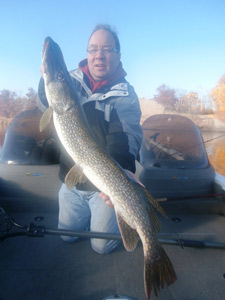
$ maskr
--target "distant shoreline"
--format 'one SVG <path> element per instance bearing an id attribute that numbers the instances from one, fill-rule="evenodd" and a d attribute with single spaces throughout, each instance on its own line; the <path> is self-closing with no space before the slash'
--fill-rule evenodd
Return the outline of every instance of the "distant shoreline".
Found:
<path id="1" fill-rule="evenodd" d="M 225 112 L 223 113 L 216 113 L 213 115 L 188 114 L 186 113 L 179 113 L 175 111 L 166 111 L 164 107 L 156 102 L 152 100 L 143 99 L 139 99 L 141 109 L 142 113 L 141 122 L 142 123 L 149 117 L 156 114 L 172 114 L 181 115 L 186 117 L 190 119 L 198 126 L 201 131 L 223 132 L 225 132 Z"/>
<path id="2" fill-rule="evenodd" d="M 223 113 L 217 113 L 213 115 L 202 115 L 181 113 L 175 112 L 165 111 L 165 108 L 161 105 L 157 103 L 154 101 L 143 99 L 139 99 L 140 103 L 141 111 L 142 111 L 141 124 L 149 117 L 156 114 L 171 114 L 182 115 L 190 119 L 198 126 L 200 130 L 204 131 L 221 132 L 225 132 L 225 112 Z M 4 134 L 6 130 L 13 118 L 8 118 L 1 116 L 0 117 L 0 131 L 1 139 Z"/>

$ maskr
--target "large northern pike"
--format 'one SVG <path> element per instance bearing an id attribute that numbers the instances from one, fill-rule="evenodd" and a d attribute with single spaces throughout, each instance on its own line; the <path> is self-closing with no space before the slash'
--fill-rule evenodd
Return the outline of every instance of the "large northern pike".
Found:
<path id="1" fill-rule="evenodd" d="M 121 167 L 98 145 L 93 137 L 78 99 L 76 99 L 75 93 L 70 75 L 67 70 L 62 53 L 58 45 L 48 36 L 45 40 L 43 48 L 43 76 L 45 83 L 45 90 L 49 105 L 42 118 L 40 124 L 40 130 L 44 129 L 50 121 L 53 112 L 53 120 L 58 136 L 65 148 L 76 164 L 69 172 L 66 177 L 66 184 L 70 188 L 79 182 L 83 182 L 85 176 L 101 191 L 110 197 L 114 207 L 124 246 L 128 252 L 134 250 L 140 236 L 143 246 L 145 264 L 144 271 L 144 277 L 146 296 L 150 298 L 152 288 L 157 296 L 159 289 L 164 287 L 166 282 L 168 286 L 177 279 L 172 265 L 167 255 L 158 240 L 157 234 L 159 230 L 159 223 L 157 215 L 155 211 L 160 209 L 158 204 L 144 187 L 133 181 Z"/>

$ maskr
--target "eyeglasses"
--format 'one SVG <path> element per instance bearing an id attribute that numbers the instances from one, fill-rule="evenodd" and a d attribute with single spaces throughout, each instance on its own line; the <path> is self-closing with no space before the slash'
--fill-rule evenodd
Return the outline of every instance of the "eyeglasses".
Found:
<path id="1" fill-rule="evenodd" d="M 111 54 L 112 52 L 116 53 L 120 52 L 118 50 L 112 47 L 110 47 L 106 46 L 108 47 L 96 48 L 89 48 L 88 47 L 87 52 L 92 55 L 96 55 L 99 50 L 103 52 L 105 54 Z"/>

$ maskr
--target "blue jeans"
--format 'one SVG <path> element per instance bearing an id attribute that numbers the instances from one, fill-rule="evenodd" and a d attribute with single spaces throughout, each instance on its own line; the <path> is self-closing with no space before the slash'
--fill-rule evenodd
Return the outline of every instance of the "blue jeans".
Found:
<path id="1" fill-rule="evenodd" d="M 114 209 L 109 207 L 99 196 L 98 192 L 81 191 L 74 188 L 70 190 L 67 189 L 65 184 L 62 184 L 59 193 L 59 213 L 58 228 L 63 229 L 78 231 L 83 231 L 87 230 L 100 232 L 115 233 L 117 234 L 120 233 L 118 226 Z M 119 245 L 120 241 L 114 240 L 96 239 L 92 238 L 91 243 L 92 249 L 101 254 L 109 253 Z M 76 241 L 79 237 L 74 237 L 62 236 L 63 241 L 72 242 Z"/>

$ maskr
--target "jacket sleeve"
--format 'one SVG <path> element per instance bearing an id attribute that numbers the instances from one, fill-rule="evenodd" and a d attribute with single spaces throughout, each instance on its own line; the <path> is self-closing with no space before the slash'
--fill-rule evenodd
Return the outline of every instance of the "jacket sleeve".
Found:
<path id="1" fill-rule="evenodd" d="M 127 169 L 134 173 L 135 173 L 135 160 L 139 160 L 139 151 L 141 146 L 143 135 L 142 128 L 140 124 L 141 111 L 138 98 L 132 87 L 130 85 L 129 90 L 129 95 L 125 97 L 120 97 L 115 100 L 112 111 L 110 115 L 109 130 L 106 138 L 107 140 L 107 152 L 125 169 Z"/>

